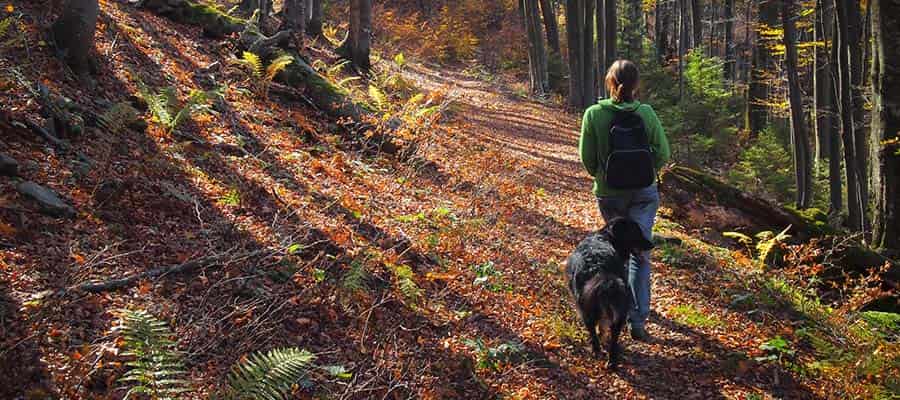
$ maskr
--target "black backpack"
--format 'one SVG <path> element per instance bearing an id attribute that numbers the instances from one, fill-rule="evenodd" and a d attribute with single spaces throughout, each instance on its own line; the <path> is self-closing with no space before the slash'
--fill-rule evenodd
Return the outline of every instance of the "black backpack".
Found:
<path id="1" fill-rule="evenodd" d="M 643 120 L 635 111 L 618 111 L 615 116 L 610 126 L 609 135 L 609 154 L 605 163 L 605 172 L 606 182 L 609 187 L 615 189 L 638 189 L 648 187 L 654 183 L 656 177 L 654 169 L 655 163 L 652 149 L 649 144 L 649 140 Z"/>

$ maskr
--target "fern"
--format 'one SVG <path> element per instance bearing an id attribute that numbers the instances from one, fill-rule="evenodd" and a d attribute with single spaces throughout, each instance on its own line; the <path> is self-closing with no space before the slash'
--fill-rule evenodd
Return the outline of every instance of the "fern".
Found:
<path id="1" fill-rule="evenodd" d="M 236 60 L 237 63 L 246 67 L 251 73 L 255 77 L 260 79 L 263 75 L 263 63 L 260 57 L 256 54 L 245 50 L 242 54 L 242 58 Z"/>
<path id="2" fill-rule="evenodd" d="M 283 54 L 270 62 L 266 69 L 266 76 L 265 74 L 266 81 L 272 81 L 278 73 L 284 70 L 289 65 L 294 62 L 294 58 L 288 54 Z"/>
<path id="3" fill-rule="evenodd" d="M 343 276 L 341 283 L 342 287 L 346 290 L 351 292 L 368 291 L 368 285 L 369 275 L 363 262 L 356 260 L 351 263 L 349 271 Z"/>
<path id="4" fill-rule="evenodd" d="M 179 394 L 190 391 L 188 382 L 178 378 L 185 375 L 180 353 L 176 348 L 176 342 L 172 340 L 173 334 L 166 324 L 144 310 L 121 310 L 118 323 L 114 330 L 120 334 L 122 339 L 123 355 L 134 358 L 125 364 L 131 369 L 118 381 L 132 385 L 127 391 L 125 399 L 137 394 L 143 394 L 154 400 L 177 399 Z"/>
<path id="5" fill-rule="evenodd" d="M 403 295 L 407 300 L 415 302 L 421 297 L 422 290 L 413 279 L 415 275 L 411 268 L 406 265 L 396 265 L 391 267 L 395 277 L 398 288 Z"/>
<path id="6" fill-rule="evenodd" d="M 269 400 L 286 399 L 293 385 L 306 376 L 310 363 L 315 360 L 315 355 L 307 351 L 294 348 L 272 349 L 265 354 L 257 353 L 252 354 L 233 367 L 229 377 L 230 390 L 228 398 L 233 399 L 262 399 Z"/>
<path id="7" fill-rule="evenodd" d="M 19 30 L 15 29 L 18 17 L 9 16 L 0 20 L 0 39 L 4 39 L 8 36 L 10 37 L 0 43 L 0 51 L 3 51 L 16 45 L 20 42 L 24 42 L 25 38 L 24 33 Z"/>
<path id="8" fill-rule="evenodd" d="M 182 123 L 193 116 L 202 113 L 212 113 L 210 103 L 215 98 L 221 98 L 223 93 L 221 88 L 208 91 L 195 89 L 191 91 L 187 100 L 182 104 L 179 100 L 175 88 L 171 86 L 165 88 L 155 93 L 145 86 L 141 85 L 140 95 L 147 104 L 154 120 L 166 129 L 170 133 Z"/>
<path id="9" fill-rule="evenodd" d="M 390 105 L 387 97 L 382 90 L 377 87 L 378 86 L 370 85 L 368 87 L 368 92 L 369 96 L 374 102 L 377 107 L 382 110 L 386 110 Z"/>
<path id="10" fill-rule="evenodd" d="M 783 231 L 776 235 L 769 231 L 757 233 L 756 237 L 761 240 L 756 246 L 758 252 L 757 261 L 762 265 L 764 265 L 772 252 L 776 247 L 778 245 L 791 237 L 791 236 L 786 233 L 792 228 L 789 226 L 783 230 Z"/>

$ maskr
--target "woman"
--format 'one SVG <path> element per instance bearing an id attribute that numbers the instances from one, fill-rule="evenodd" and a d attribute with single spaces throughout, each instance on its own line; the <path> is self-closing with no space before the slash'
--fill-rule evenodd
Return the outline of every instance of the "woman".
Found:
<path id="1" fill-rule="evenodd" d="M 636 100 L 639 81 L 638 67 L 632 62 L 627 60 L 617 60 L 606 73 L 605 84 L 610 97 L 585 110 L 579 145 L 581 161 L 588 172 L 594 179 L 593 191 L 597 198 L 601 214 L 606 221 L 618 216 L 628 217 L 637 222 L 647 239 L 652 239 L 652 230 L 659 205 L 659 196 L 655 176 L 670 158 L 669 144 L 658 117 L 650 106 Z M 629 316 L 632 338 L 642 341 L 651 341 L 650 337 L 645 328 L 650 309 L 650 250 L 629 261 L 629 284 L 636 304 Z M 618 151 L 623 142 L 623 131 L 626 142 L 633 140 L 632 136 L 639 139 L 628 145 L 648 147 L 643 153 L 646 158 L 646 166 L 636 164 L 630 169 L 627 162 L 638 163 L 642 162 L 636 159 L 624 160 L 617 155 L 641 154 L 641 151 Z M 622 122 L 630 119 L 638 122 L 630 126 Z M 612 144 L 610 138 L 614 135 L 616 139 Z M 622 182 L 638 182 L 629 185 Z"/>

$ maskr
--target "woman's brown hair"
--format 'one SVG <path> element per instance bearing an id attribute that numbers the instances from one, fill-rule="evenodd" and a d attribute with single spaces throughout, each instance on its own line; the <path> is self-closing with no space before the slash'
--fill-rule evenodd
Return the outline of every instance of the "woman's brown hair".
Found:
<path id="1" fill-rule="evenodd" d="M 610 67 L 607 72 L 605 79 L 606 87 L 610 97 L 616 103 L 633 101 L 637 95 L 639 79 L 639 74 L 638 67 L 632 61 L 626 60 L 616 60 Z"/>

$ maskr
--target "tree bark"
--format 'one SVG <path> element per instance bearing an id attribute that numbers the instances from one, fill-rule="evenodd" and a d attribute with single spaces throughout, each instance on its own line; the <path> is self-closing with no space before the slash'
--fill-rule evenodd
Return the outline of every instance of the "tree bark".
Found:
<path id="1" fill-rule="evenodd" d="M 295 38 L 295 41 L 298 49 L 302 49 L 304 45 L 303 37 L 306 31 L 306 26 L 308 11 L 307 7 L 308 5 L 308 0 L 285 0 L 282 14 L 283 22 L 282 29 L 292 31 Z"/>
<path id="2" fill-rule="evenodd" d="M 836 37 L 835 44 L 838 48 L 838 72 L 839 90 L 838 113 L 841 118 L 841 135 L 843 143 L 845 171 L 846 169 L 848 199 L 847 200 L 849 219 L 848 224 L 853 230 L 860 231 L 865 228 L 865 214 L 862 196 L 862 184 L 857 157 L 857 149 L 854 118 L 854 109 L 851 76 L 852 47 L 858 46 L 851 36 L 847 21 L 850 11 L 846 0 L 835 0 L 836 10 Z"/>
<path id="3" fill-rule="evenodd" d="M 526 28 L 529 59 L 530 89 L 533 94 L 541 96 L 545 94 L 549 90 L 548 67 L 547 59 L 543 42 L 538 5 L 538 0 L 521 0 L 523 22 Z"/>
<path id="4" fill-rule="evenodd" d="M 688 0 L 690 3 L 690 23 L 692 28 L 691 45 L 692 49 L 700 46 L 702 42 L 702 7 L 701 0 Z"/>
<path id="5" fill-rule="evenodd" d="M 824 46 L 816 51 L 815 57 L 814 90 L 814 125 L 817 143 L 815 155 L 817 159 L 827 158 L 829 166 L 829 195 L 830 213 L 835 214 L 842 210 L 843 182 L 841 166 L 840 139 L 835 113 L 835 59 L 833 55 L 836 48 L 833 40 L 834 24 L 834 17 L 833 8 L 827 7 L 824 0 L 817 0 L 816 4 L 815 33 L 815 40 L 824 42 Z"/>
<path id="6" fill-rule="evenodd" d="M 314 38 L 323 36 L 323 0 L 312 0 L 312 4 L 309 22 L 307 25 L 307 34 Z"/>
<path id="7" fill-rule="evenodd" d="M 746 125 L 747 129 L 754 135 L 764 128 L 768 117 L 768 112 L 764 104 L 768 94 L 768 90 L 766 71 L 772 71 L 772 56 L 766 43 L 761 39 L 761 35 L 757 32 L 753 52 L 753 67 L 749 74 L 749 87 L 748 91 Z M 779 14 L 778 4 L 771 0 L 759 3 L 759 12 L 758 19 L 759 29 L 776 26 Z"/>
<path id="8" fill-rule="evenodd" d="M 603 81 L 608 68 L 618 59 L 617 42 L 617 0 L 603 0 L 602 23 L 603 21 L 602 35 L 603 49 L 602 56 L 598 56 L 598 58 L 602 57 L 601 68 L 600 88 L 604 98 L 608 96 L 605 85 Z"/>
<path id="9" fill-rule="evenodd" d="M 560 54 L 560 46 L 558 26 L 558 22 L 556 16 L 556 11 L 552 0 L 540 0 L 540 6 L 543 18 L 543 22 L 547 38 L 547 43 L 553 54 Z"/>
<path id="10" fill-rule="evenodd" d="M 65 61 L 79 77 L 86 77 L 90 72 L 90 54 L 94 46 L 94 35 L 99 14 L 99 7 L 98 0 L 70 0 L 64 12 L 51 27 L 51 35 L 60 54 Z"/>
<path id="11" fill-rule="evenodd" d="M 900 146 L 897 142 L 900 138 L 900 58 L 900 12 L 900 0 L 874 0 L 871 5 L 873 46 L 873 61 L 872 73 L 874 109 L 872 113 L 871 142 L 873 149 L 873 174 L 874 210 L 872 244 L 876 247 L 900 252 Z"/>
<path id="12" fill-rule="evenodd" d="M 668 56 L 668 16 L 667 9 L 664 2 L 657 0 L 655 10 L 655 36 L 657 61 L 663 66 Z"/>
<path id="13" fill-rule="evenodd" d="M 584 82 L 582 87 L 583 91 L 584 108 L 588 107 L 596 102 L 597 96 L 596 86 L 598 73 L 595 61 L 594 40 L 594 25 L 592 16 L 594 15 L 596 4 L 594 0 L 585 0 L 583 13 L 584 17 L 584 22 L 582 28 L 582 44 L 584 60 L 584 64 L 582 65 Z"/>
<path id="14" fill-rule="evenodd" d="M 865 101 L 863 95 L 865 80 L 863 72 L 862 48 L 868 44 L 862 42 L 862 19 L 858 0 L 844 0 L 847 17 L 848 41 L 850 57 L 850 76 L 853 112 L 853 116 L 855 155 L 859 193 L 861 230 L 867 232 L 870 227 L 867 215 L 869 204 L 868 138 L 865 127 L 864 116 Z"/>
<path id="15" fill-rule="evenodd" d="M 725 62 L 724 67 L 725 79 L 732 81 L 732 86 L 735 79 L 735 56 L 733 39 L 734 23 L 734 0 L 726 0 L 724 7 L 724 46 Z"/>
<path id="16" fill-rule="evenodd" d="M 371 68 L 370 57 L 370 49 L 372 26 L 372 0 L 351 0 L 350 5 L 349 31 L 347 37 L 337 50 L 338 54 L 346 59 L 351 61 L 352 65 L 362 71 L 367 71 Z"/>
<path id="17" fill-rule="evenodd" d="M 789 97 L 791 121 L 791 140 L 792 144 L 796 179 L 796 208 L 801 209 L 809 208 L 812 200 L 811 163 L 809 155 L 809 149 L 808 136 L 806 130 L 806 119 L 804 115 L 801 90 L 797 69 L 796 28 L 794 20 L 795 8 L 795 0 L 782 0 L 783 41 L 786 53 L 785 62 L 789 84 Z"/>
<path id="18" fill-rule="evenodd" d="M 582 85 L 583 81 L 583 71 L 582 67 L 583 59 L 581 40 L 581 33 L 582 29 L 581 25 L 584 21 L 582 4 L 584 0 L 566 0 L 566 25 L 569 65 L 569 105 L 576 109 L 581 109 L 584 104 Z"/>

